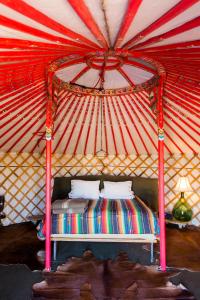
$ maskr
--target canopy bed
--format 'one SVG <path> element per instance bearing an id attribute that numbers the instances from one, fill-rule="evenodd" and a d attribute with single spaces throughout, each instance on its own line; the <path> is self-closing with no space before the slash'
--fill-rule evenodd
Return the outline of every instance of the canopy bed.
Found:
<path id="1" fill-rule="evenodd" d="M 101 89 L 93 89 L 82 87 L 72 83 L 66 83 L 56 76 L 56 71 L 70 65 L 79 63 L 80 59 L 75 55 L 71 57 L 64 57 L 51 64 L 48 69 L 48 88 L 49 96 L 47 104 L 46 117 L 46 251 L 45 266 L 48 271 L 51 267 L 51 240 L 55 241 L 59 239 L 57 235 L 51 235 L 51 162 L 53 121 L 56 113 L 57 100 L 56 95 L 60 89 L 65 89 L 73 92 L 79 95 L 83 94 L 90 95 L 108 96 L 111 94 L 117 94 L 115 95 L 125 94 L 142 90 L 147 90 L 154 93 L 154 102 L 157 103 L 158 123 L 158 188 L 160 237 L 160 264 L 162 271 L 166 270 L 165 230 L 164 205 L 164 142 L 163 119 L 163 104 L 162 106 L 163 87 L 165 76 L 165 71 L 161 64 L 153 59 L 143 55 L 139 51 L 117 50 L 113 51 L 110 50 L 106 51 L 101 51 L 90 53 L 89 58 L 99 58 L 104 60 L 103 70 L 100 74 L 101 85 Z M 142 84 L 122 89 L 104 90 L 103 87 L 105 66 L 108 59 L 113 57 L 119 60 L 119 61 L 129 57 L 136 57 L 145 63 L 153 65 L 156 70 L 154 74 L 153 78 Z M 155 236 L 148 236 L 146 240 L 150 241 L 152 245 L 155 240 Z M 136 240 L 139 241 L 139 239 L 136 235 Z M 65 237 L 60 236 L 60 240 Z M 67 237 L 71 239 L 71 235 Z"/>
<path id="2" fill-rule="evenodd" d="M 156 214 L 157 210 L 157 179 L 151 179 L 138 177 L 102 175 L 103 176 L 85 176 L 63 177 L 55 177 L 52 198 L 52 202 L 63 203 L 68 200 L 61 200 L 69 197 L 71 190 L 71 182 L 80 180 L 88 184 L 89 189 L 92 182 L 100 182 L 100 187 L 101 191 L 106 182 L 117 184 L 130 182 L 133 190 L 136 195 L 131 199 L 119 199 L 115 196 L 110 199 L 105 198 L 94 200 L 90 200 L 85 212 L 77 213 L 67 213 L 67 209 L 53 211 L 52 218 L 52 224 L 51 239 L 54 243 L 54 251 L 53 256 L 56 260 L 56 247 L 57 241 L 83 241 L 106 242 L 151 243 L 151 262 L 153 262 L 153 245 L 157 242 L 157 238 L 159 231 Z M 73 200 L 77 203 L 77 197 Z"/>
<path id="3" fill-rule="evenodd" d="M 121 49 L 111 50 L 102 49 L 101 51 L 93 51 L 84 57 L 80 57 L 80 53 L 70 56 L 64 57 L 50 64 L 48 68 L 48 91 L 49 95 L 47 103 L 46 116 L 46 217 L 45 221 L 46 227 L 46 247 L 45 266 L 46 270 L 51 270 L 51 161 L 52 149 L 53 129 L 54 119 L 56 115 L 56 109 L 58 105 L 58 92 L 62 89 L 70 91 L 78 95 L 98 95 L 100 98 L 106 96 L 127 94 L 145 90 L 153 94 L 153 104 L 156 104 L 157 121 L 158 129 L 158 188 L 159 214 L 160 236 L 160 266 L 163 271 L 166 270 L 165 219 L 164 214 L 164 132 L 163 128 L 164 124 L 163 115 L 163 86 L 166 75 L 163 66 L 156 60 L 143 54 L 139 51 L 125 50 Z M 104 79 L 104 75 L 106 68 L 116 68 L 115 64 L 111 63 L 111 65 L 106 66 L 106 64 L 110 58 L 112 63 L 113 58 L 120 62 L 132 57 L 137 58 L 144 64 L 148 64 L 152 65 L 155 71 L 152 78 L 143 83 L 125 88 L 108 90 L 103 88 Z M 99 68 L 101 71 L 99 76 L 100 80 L 100 89 L 82 87 L 73 83 L 68 83 L 57 77 L 56 71 L 69 66 L 85 61 L 90 61 L 94 59 L 99 59 L 103 60 L 103 66 Z"/>
<path id="4" fill-rule="evenodd" d="M 151 63 L 157 70 L 152 79 L 143 84 L 132 87 L 120 89 L 108 90 L 103 90 L 104 75 L 104 71 L 100 75 L 102 89 L 91 89 L 64 82 L 56 76 L 56 70 L 78 62 L 75 54 L 72 58 L 65 57 L 51 64 L 48 69 L 48 88 L 49 96 L 47 104 L 46 117 L 46 216 L 45 220 L 46 232 L 46 247 L 45 266 L 46 270 L 51 270 L 51 240 L 54 240 L 55 249 L 57 240 L 66 239 L 72 239 L 72 235 L 64 236 L 55 234 L 51 234 L 51 159 L 53 131 L 53 123 L 56 112 L 57 102 L 56 92 L 61 89 L 66 89 L 72 91 L 77 94 L 99 94 L 100 97 L 111 94 L 126 94 L 130 92 L 136 92 L 140 90 L 146 90 L 154 92 L 154 102 L 157 102 L 158 124 L 158 178 L 159 212 L 160 238 L 160 264 L 162 271 L 166 270 L 165 233 L 164 202 L 164 144 L 163 121 L 163 108 L 162 104 L 163 86 L 165 75 L 165 71 L 161 64 L 154 60 L 137 52 L 124 50 L 118 50 L 114 51 L 108 50 L 110 51 L 100 51 L 90 54 L 91 57 L 98 57 L 104 59 L 104 68 L 108 59 L 114 57 L 122 60 L 125 58 L 135 56 L 139 58 L 144 62 Z M 154 235 L 147 235 L 145 241 L 151 242 L 152 246 L 156 239 Z M 120 240 L 125 240 L 130 241 L 130 236 L 121 235 Z M 136 235 L 135 237 L 135 241 L 141 241 L 140 237 Z M 99 236 L 99 241 L 101 237 L 105 240 L 105 236 Z M 80 239 L 85 238 L 85 236 L 79 237 L 77 238 Z M 112 241 L 115 240 L 113 235 L 112 236 Z M 134 239 L 131 234 L 132 242 Z M 119 236 L 115 238 L 117 240 Z"/>

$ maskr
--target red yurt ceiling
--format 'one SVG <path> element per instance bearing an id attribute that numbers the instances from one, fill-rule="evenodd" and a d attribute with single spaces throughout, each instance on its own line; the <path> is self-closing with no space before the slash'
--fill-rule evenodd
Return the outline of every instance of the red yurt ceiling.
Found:
<path id="1" fill-rule="evenodd" d="M 0 101 L 1 118 L 0 152 L 34 152 L 45 153 L 45 124 L 47 96 L 47 79 L 48 71 L 54 69 L 55 73 L 53 80 L 54 109 L 53 152 L 76 154 L 97 154 L 102 152 L 106 154 L 157 154 L 157 124 L 156 97 L 159 80 L 159 68 L 167 75 L 164 84 L 164 111 L 165 147 L 166 153 L 199 153 L 199 118 L 200 114 L 199 103 L 200 88 L 199 84 L 200 62 L 200 15 L 200 0 L 153 0 L 43 0 L 39 1 L 29 0 L 0 0 Z"/>

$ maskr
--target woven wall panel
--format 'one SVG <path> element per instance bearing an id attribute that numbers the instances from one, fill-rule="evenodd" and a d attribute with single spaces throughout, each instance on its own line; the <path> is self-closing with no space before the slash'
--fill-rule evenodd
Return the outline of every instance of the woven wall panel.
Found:
<path id="1" fill-rule="evenodd" d="M 42 163 L 42 160 L 38 154 L 34 154 L 30 155 L 27 153 L 23 153 L 19 155 L 14 153 L 5 154 L 1 153 L 0 160 L 0 180 L 1 184 L 6 192 L 5 197 L 6 200 L 5 211 L 7 217 L 4 221 L 4 224 L 18 223 L 26 221 L 26 215 L 32 215 L 41 213 L 44 209 L 44 180 L 45 170 Z"/>
<path id="2" fill-rule="evenodd" d="M 0 178 L 1 186 L 6 190 L 6 201 L 5 212 L 7 217 L 4 221 L 4 225 L 26 221 L 26 217 L 29 215 L 41 214 L 44 210 L 45 203 L 44 199 L 45 195 L 45 157 L 38 154 L 20 153 L 22 154 L 10 153 L 0 153 Z M 97 157 L 90 155 L 85 156 L 81 155 L 71 156 L 59 154 L 55 154 L 52 161 L 53 165 L 53 176 L 61 176 L 99 174 L 104 173 L 108 174 L 140 176 L 151 178 L 157 178 L 157 155 L 150 156 L 144 155 L 137 156 L 133 155 L 128 156 L 122 155 L 119 156 Z M 199 197 L 200 191 L 200 161 L 198 155 L 173 155 L 165 157 L 165 201 L 166 211 L 171 211 L 174 204 L 178 199 L 179 195 L 174 189 L 179 176 L 188 176 L 190 182 L 194 192 L 186 194 L 187 199 L 193 208 L 194 217 L 192 222 L 196 225 L 200 225 L 200 201 Z"/>

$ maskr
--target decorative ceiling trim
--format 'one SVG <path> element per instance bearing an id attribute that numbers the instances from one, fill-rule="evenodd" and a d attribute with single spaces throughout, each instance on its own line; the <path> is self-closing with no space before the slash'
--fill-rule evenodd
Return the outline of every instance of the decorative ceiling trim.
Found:
<path id="1" fill-rule="evenodd" d="M 152 89 L 159 84 L 159 77 L 157 76 L 154 77 L 142 84 L 134 86 L 129 86 L 124 88 L 112 89 L 107 89 L 103 90 L 92 88 L 88 88 L 80 86 L 81 85 L 74 84 L 67 82 L 62 82 L 55 74 L 54 76 L 54 82 L 55 88 L 62 87 L 60 88 L 65 89 L 74 93 L 82 95 L 106 96 L 115 95 L 122 95 L 135 93 L 144 90 L 150 90 Z"/>
<path id="2" fill-rule="evenodd" d="M 80 57 L 79 55 L 74 55 L 63 57 L 55 61 L 49 65 L 47 69 L 48 73 L 54 73 L 53 82 L 55 89 L 64 89 L 80 95 L 108 96 L 111 95 L 119 95 L 130 94 L 145 90 L 148 91 L 159 85 L 159 76 L 165 77 L 166 74 L 163 65 L 159 62 L 151 57 L 145 56 L 139 52 L 118 50 L 116 51 L 110 50 L 108 51 L 101 51 L 93 52 L 84 57 Z M 83 62 L 90 63 L 91 58 L 102 58 L 102 56 L 110 57 L 115 57 L 119 60 L 119 64 L 122 64 L 125 59 L 127 60 L 128 57 L 138 58 L 153 65 L 156 69 L 157 75 L 152 68 L 152 73 L 154 73 L 154 77 L 141 84 L 135 85 L 132 83 L 126 75 L 126 80 L 132 85 L 123 88 L 113 89 L 104 89 L 90 88 L 72 83 L 73 82 L 65 82 L 59 78 L 55 73 L 56 71 L 75 64 Z M 121 73 L 123 72 L 123 76 L 125 76 L 123 70 L 116 68 Z"/>

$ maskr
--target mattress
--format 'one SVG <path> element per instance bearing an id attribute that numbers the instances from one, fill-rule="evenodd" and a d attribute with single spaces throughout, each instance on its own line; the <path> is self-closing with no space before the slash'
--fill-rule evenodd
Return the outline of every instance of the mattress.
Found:
<path id="1" fill-rule="evenodd" d="M 155 214 L 137 197 L 133 199 L 118 199 L 112 200 L 108 199 L 94 200 L 89 200 L 88 206 L 84 213 L 80 214 L 70 214 L 66 213 L 60 214 L 52 214 L 52 234 L 158 234 L 159 229 L 158 226 L 158 222 Z"/>

